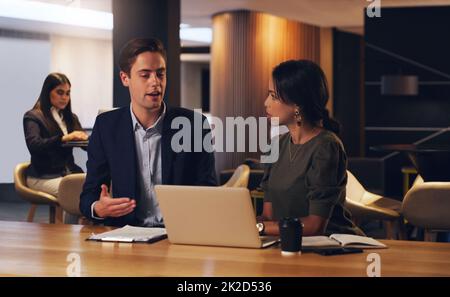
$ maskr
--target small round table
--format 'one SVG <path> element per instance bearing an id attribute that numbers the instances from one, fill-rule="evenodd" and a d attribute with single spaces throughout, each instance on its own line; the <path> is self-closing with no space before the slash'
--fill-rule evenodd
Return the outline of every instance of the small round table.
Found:
<path id="1" fill-rule="evenodd" d="M 386 145 L 382 145 L 370 147 L 371 150 L 381 152 L 401 152 L 406 153 L 419 174 L 426 181 L 450 181 L 450 144 L 436 145 L 424 145 L 402 144 L 390 144 Z"/>

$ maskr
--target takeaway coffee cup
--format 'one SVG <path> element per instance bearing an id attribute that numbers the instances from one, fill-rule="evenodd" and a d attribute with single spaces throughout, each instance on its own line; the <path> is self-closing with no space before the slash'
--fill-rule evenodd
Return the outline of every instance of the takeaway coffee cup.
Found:
<path id="1" fill-rule="evenodd" d="M 303 226 L 301 222 L 298 218 L 293 218 L 285 217 L 279 221 L 279 229 L 281 244 L 281 254 L 286 256 L 293 255 L 301 254 L 301 246 L 302 240 Z"/>

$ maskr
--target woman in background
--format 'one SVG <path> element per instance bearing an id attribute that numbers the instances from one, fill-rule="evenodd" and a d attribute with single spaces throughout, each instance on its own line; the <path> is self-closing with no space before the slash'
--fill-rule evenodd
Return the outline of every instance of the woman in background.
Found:
<path id="1" fill-rule="evenodd" d="M 268 165 L 265 171 L 261 186 L 264 192 L 263 216 L 258 218 L 260 230 L 269 235 L 279 235 L 278 221 L 284 217 L 299 218 L 304 226 L 302 235 L 309 236 L 336 233 L 346 233 L 364 235 L 362 231 L 352 223 L 350 212 L 344 208 L 346 194 L 345 190 L 347 181 L 347 159 L 342 142 L 338 137 L 339 129 L 339 124 L 329 117 L 326 107 L 328 99 L 328 90 L 325 76 L 320 67 L 311 61 L 303 60 L 292 60 L 281 63 L 273 69 L 272 78 L 269 84 L 268 96 L 265 101 L 265 106 L 268 117 L 279 117 L 279 125 L 287 125 L 289 132 L 279 137 L 279 157 L 276 162 Z"/>
<path id="2" fill-rule="evenodd" d="M 71 141 L 88 140 L 88 135 L 83 131 L 77 116 L 71 111 L 71 101 L 70 96 L 71 84 L 69 80 L 64 74 L 58 73 L 50 73 L 45 80 L 41 92 L 37 101 L 32 110 L 26 112 L 23 119 L 26 144 L 31 155 L 31 164 L 27 170 L 27 184 L 30 188 L 48 193 L 57 197 L 58 193 L 59 184 L 63 176 L 70 174 L 83 172 L 81 168 L 74 163 L 73 148 L 61 146 L 65 142 Z"/>

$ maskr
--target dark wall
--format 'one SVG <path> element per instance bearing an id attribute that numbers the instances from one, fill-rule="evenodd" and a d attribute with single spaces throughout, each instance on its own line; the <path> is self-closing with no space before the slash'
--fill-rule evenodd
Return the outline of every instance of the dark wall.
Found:
<path id="1" fill-rule="evenodd" d="M 450 20 L 450 6 L 445 7 L 389 8 L 382 9 L 381 18 L 366 18 L 365 23 L 365 76 L 366 82 L 365 91 L 366 103 L 365 114 L 367 127 L 421 127 L 422 131 L 417 130 L 408 132 L 380 130 L 372 130 L 366 132 L 366 149 L 374 144 L 387 143 L 412 142 L 420 139 L 426 134 L 432 134 L 431 129 L 427 133 L 424 128 L 436 128 L 450 126 Z M 416 75 L 419 79 L 419 94 L 415 96 L 381 96 L 379 82 L 382 75 L 395 74 Z M 375 50 L 372 45 L 395 54 L 394 56 Z M 426 68 L 431 68 L 447 74 L 447 77 L 434 73 Z M 418 62 L 426 67 L 421 67 Z"/>
<path id="2" fill-rule="evenodd" d="M 370 157 L 380 157 L 389 153 L 375 153 L 369 148 L 374 145 L 394 143 L 410 143 L 415 142 L 433 133 L 441 128 L 450 126 L 450 37 L 450 6 L 445 7 L 387 8 L 382 9 L 380 18 L 373 18 L 365 17 L 365 128 L 365 145 L 366 155 Z M 419 76 L 419 91 L 417 96 L 391 96 L 381 95 L 381 86 L 380 81 L 382 75 L 400 75 L 398 74 Z M 403 154 L 399 154 L 385 161 L 385 171 L 384 175 L 385 189 L 385 195 L 402 195 L 401 185 L 402 181 L 401 166 L 411 166 L 410 162 Z"/>
<path id="3" fill-rule="evenodd" d="M 160 39 L 163 43 L 167 51 L 167 85 L 165 99 L 172 106 L 180 106 L 180 42 L 179 35 L 180 13 L 180 0 L 113 0 L 112 4 L 114 20 L 113 39 L 114 73 L 114 96 L 113 103 L 114 107 L 126 106 L 130 103 L 130 99 L 128 89 L 122 86 L 119 75 L 118 60 L 119 54 L 121 49 L 126 42 L 133 38 L 148 38 L 152 37 Z"/>
<path id="4" fill-rule="evenodd" d="M 205 112 L 210 112 L 210 71 L 209 67 L 207 68 L 203 68 L 201 72 L 201 91 L 202 111 Z"/>
<path id="5" fill-rule="evenodd" d="M 364 117 L 362 110 L 364 105 L 363 78 L 362 66 L 363 52 L 363 37 L 355 34 L 334 30 L 333 33 L 333 59 L 334 63 L 333 72 L 333 79 L 334 117 L 341 123 L 341 138 L 343 142 L 348 156 L 355 157 L 362 155 L 362 143 L 364 142 L 362 133 Z"/>

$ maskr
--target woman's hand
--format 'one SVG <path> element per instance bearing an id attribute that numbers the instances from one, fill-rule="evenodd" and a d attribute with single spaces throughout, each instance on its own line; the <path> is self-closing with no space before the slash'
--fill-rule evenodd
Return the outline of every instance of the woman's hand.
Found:
<path id="1" fill-rule="evenodd" d="M 303 224 L 303 236 L 312 236 L 323 235 L 329 220 L 316 215 L 308 215 L 310 216 L 299 218 Z M 273 215 L 272 204 L 271 202 L 264 202 L 263 211 L 263 215 L 257 218 L 257 222 L 264 222 L 265 228 L 264 232 L 268 235 L 279 235 L 279 229 L 278 222 L 272 219 Z"/>
<path id="2" fill-rule="evenodd" d="M 62 140 L 63 142 L 74 141 L 83 141 L 88 140 L 88 135 L 83 131 L 74 131 L 64 136 L 63 135 Z"/>

